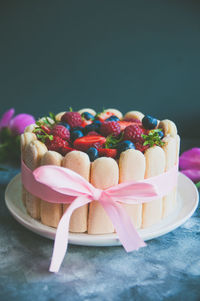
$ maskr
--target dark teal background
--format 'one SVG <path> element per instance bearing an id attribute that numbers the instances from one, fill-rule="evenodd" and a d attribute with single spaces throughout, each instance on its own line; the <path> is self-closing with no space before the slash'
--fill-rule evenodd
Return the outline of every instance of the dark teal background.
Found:
<path id="1" fill-rule="evenodd" d="M 199 119 L 200 111 L 200 1 L 157 1 L 153 0 L 127 1 L 108 0 L 78 1 L 8 1 L 0 1 L 0 116 L 8 107 L 15 106 L 17 113 L 24 112 L 31 113 L 38 117 L 52 111 L 57 112 L 65 110 L 70 106 L 76 109 L 83 107 L 92 107 L 99 110 L 103 107 L 116 107 L 124 112 L 134 109 L 153 115 L 161 119 L 166 118 L 174 120 L 177 124 L 181 135 L 188 137 L 199 137 L 200 123 Z"/>

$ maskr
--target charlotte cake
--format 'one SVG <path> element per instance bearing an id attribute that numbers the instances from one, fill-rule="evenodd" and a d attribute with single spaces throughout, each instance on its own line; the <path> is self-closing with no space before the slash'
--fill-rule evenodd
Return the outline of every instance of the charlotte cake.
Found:
<path id="1" fill-rule="evenodd" d="M 98 114 L 92 109 L 88 108 L 75 112 L 61 112 L 56 115 L 50 114 L 50 116 L 41 118 L 37 123 L 27 127 L 21 137 L 21 147 L 22 157 L 26 165 L 32 170 L 41 165 L 55 165 L 68 168 L 78 173 L 97 188 L 105 189 L 123 182 L 141 180 L 164 173 L 178 163 L 180 139 L 175 123 L 167 119 L 161 121 L 137 111 L 131 111 L 123 115 L 118 109 L 108 109 Z M 123 204 L 136 228 L 147 228 L 158 222 L 172 213 L 176 206 L 176 185 L 172 191 L 161 199 L 155 199 L 149 203 L 139 204 Z M 113 233 L 115 229 L 100 203 L 95 200 L 89 204 L 75 210 L 71 217 L 70 224 L 70 232 L 77 233 L 100 234 Z M 22 199 L 29 215 L 48 226 L 57 227 L 63 213 L 69 205 L 55 204 L 42 201 L 22 188 Z"/>

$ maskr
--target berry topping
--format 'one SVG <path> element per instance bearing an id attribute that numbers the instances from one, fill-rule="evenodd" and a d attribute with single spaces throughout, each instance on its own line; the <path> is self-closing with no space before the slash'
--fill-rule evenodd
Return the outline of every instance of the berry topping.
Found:
<path id="1" fill-rule="evenodd" d="M 94 119 L 94 116 L 88 112 L 83 112 L 81 115 L 84 119 L 89 120 L 90 120 Z"/>
<path id="2" fill-rule="evenodd" d="M 138 141 L 139 142 L 135 142 L 135 148 L 140 151 L 144 153 L 146 149 L 150 148 L 149 147 L 149 145 L 143 145 L 143 143 L 142 143 Z"/>
<path id="3" fill-rule="evenodd" d="M 119 121 L 120 120 L 117 116 L 113 115 L 111 116 L 110 117 L 105 120 L 107 121 Z"/>
<path id="4" fill-rule="evenodd" d="M 133 122 L 129 121 L 118 121 L 119 126 L 120 124 L 121 131 L 123 131 L 127 126 L 128 128 L 128 126 L 133 124 Z"/>
<path id="5" fill-rule="evenodd" d="M 68 123 L 64 122 L 59 122 L 58 125 L 61 125 L 65 127 L 69 130 L 71 129 L 70 125 Z"/>
<path id="6" fill-rule="evenodd" d="M 119 126 L 118 122 L 114 121 L 106 121 L 102 123 L 100 129 L 100 133 L 105 136 L 111 135 L 112 134 L 114 136 L 118 136 L 120 134 L 121 130 L 120 125 Z"/>
<path id="7" fill-rule="evenodd" d="M 86 136 L 79 138 L 74 141 L 74 147 L 79 150 L 85 151 L 89 148 L 91 147 L 102 148 L 102 147 L 105 143 L 106 142 L 106 138 L 102 136 Z"/>
<path id="8" fill-rule="evenodd" d="M 69 127 L 74 127 L 81 126 L 82 122 L 82 120 L 81 115 L 77 112 L 67 112 L 62 116 L 61 121 L 64 122 L 68 123 L 71 126 Z"/>
<path id="9" fill-rule="evenodd" d="M 145 115 L 142 120 L 143 127 L 146 129 L 151 129 L 149 130 L 154 129 L 155 129 L 158 123 L 157 119 L 152 117 L 149 115 Z"/>
<path id="10" fill-rule="evenodd" d="M 84 128 L 84 133 L 87 134 L 90 132 L 94 132 L 92 131 L 99 132 L 100 130 L 100 124 L 96 123 L 93 122 L 92 124 L 88 125 Z"/>
<path id="11" fill-rule="evenodd" d="M 160 132 L 162 132 L 161 129 L 154 129 L 156 130 L 152 130 L 148 131 L 146 135 L 142 135 L 142 137 L 144 140 L 143 146 L 144 145 L 149 145 L 147 146 L 151 147 L 155 145 L 160 146 L 162 146 L 166 143 L 160 139 L 163 139 L 161 138 L 162 134 L 161 135 L 160 137 Z"/>
<path id="12" fill-rule="evenodd" d="M 82 131 L 78 130 L 75 130 L 71 132 L 71 140 L 73 143 L 76 139 L 84 136 Z"/>
<path id="13" fill-rule="evenodd" d="M 133 142 L 139 141 L 143 142 L 144 140 L 141 135 L 145 133 L 144 132 L 145 130 L 137 124 L 132 124 L 125 128 L 124 133 L 124 140 L 129 140 Z"/>
<path id="14" fill-rule="evenodd" d="M 71 129 L 71 133 L 74 131 L 78 130 L 83 132 L 84 131 L 84 127 L 80 126 L 76 126 L 78 127 L 74 127 Z"/>
<path id="15" fill-rule="evenodd" d="M 103 149 L 98 149 L 99 153 L 99 156 L 102 156 L 114 158 L 117 156 L 117 149 L 111 149 L 105 148 Z"/>
<path id="16" fill-rule="evenodd" d="M 125 140 L 118 144 L 117 149 L 117 155 L 119 158 L 119 155 L 122 154 L 120 153 L 129 149 L 135 149 L 135 147 L 134 143 L 128 140 Z"/>
<path id="17" fill-rule="evenodd" d="M 104 111 L 100 113 L 95 116 L 95 118 L 101 121 L 102 123 L 104 121 L 110 117 L 114 115 L 114 113 L 107 111 L 106 112 Z"/>
<path id="18" fill-rule="evenodd" d="M 55 125 L 51 131 L 51 133 L 53 136 L 57 136 L 65 140 L 69 140 L 70 138 L 70 133 L 68 129 L 62 125 Z"/>
<path id="19" fill-rule="evenodd" d="M 63 148 L 67 146 L 68 146 L 68 142 L 64 140 L 58 136 L 54 136 L 52 140 L 51 140 L 47 138 L 45 142 L 46 145 L 49 151 L 50 150 L 60 152 L 62 148 Z"/>
<path id="20" fill-rule="evenodd" d="M 45 133 L 50 134 L 51 133 L 51 129 L 47 126 L 45 125 L 41 125 L 41 128 Z"/>
<path id="21" fill-rule="evenodd" d="M 98 158 L 98 151 L 95 147 L 91 147 L 85 152 L 87 153 L 89 157 L 91 162 L 92 162 L 96 159 Z"/>

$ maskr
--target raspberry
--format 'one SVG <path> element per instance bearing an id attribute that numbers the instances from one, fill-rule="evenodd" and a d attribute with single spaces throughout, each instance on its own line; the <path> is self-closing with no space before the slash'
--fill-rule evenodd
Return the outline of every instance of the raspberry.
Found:
<path id="1" fill-rule="evenodd" d="M 107 136 L 111 134 L 114 136 L 118 136 L 120 134 L 121 130 L 120 125 L 117 123 L 119 122 L 113 121 L 102 122 L 100 129 L 100 133 L 104 136 Z"/>
<path id="2" fill-rule="evenodd" d="M 70 133 L 68 129 L 62 125 L 55 125 L 52 130 L 51 133 L 51 134 L 55 136 L 59 136 L 61 138 L 65 140 L 69 140 L 70 138 Z"/>
<path id="3" fill-rule="evenodd" d="M 100 136 L 100 134 L 95 131 L 92 131 L 90 132 L 85 136 Z"/>
<path id="4" fill-rule="evenodd" d="M 145 133 L 145 130 L 143 128 L 136 124 L 132 124 L 125 128 L 124 133 L 124 140 L 129 140 L 133 142 L 137 142 L 138 141 L 143 143 L 144 139 L 140 136 Z"/>
<path id="5" fill-rule="evenodd" d="M 139 142 L 135 142 L 135 148 L 140 151 L 144 153 L 149 147 L 149 145 L 145 145 L 144 147 L 143 143 Z"/>
<path id="6" fill-rule="evenodd" d="M 68 142 L 64 140 L 58 136 L 54 136 L 53 139 L 54 140 L 51 140 L 48 138 L 45 143 L 48 149 L 48 150 L 60 152 L 62 148 L 66 147 L 67 145 L 68 147 Z"/>
<path id="7" fill-rule="evenodd" d="M 83 125 L 82 124 L 82 120 L 81 115 L 77 112 L 67 112 L 62 116 L 61 121 L 64 122 L 68 123 L 71 127 L 75 127 Z"/>

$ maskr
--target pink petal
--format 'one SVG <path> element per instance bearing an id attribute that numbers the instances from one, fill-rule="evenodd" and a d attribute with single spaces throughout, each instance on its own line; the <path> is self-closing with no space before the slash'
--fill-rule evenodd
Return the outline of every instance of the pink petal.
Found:
<path id="1" fill-rule="evenodd" d="M 196 183 L 200 181 L 200 168 L 199 170 L 195 169 L 185 169 L 187 170 L 183 170 L 180 172 L 184 174 L 192 180 L 192 181 Z"/>
<path id="2" fill-rule="evenodd" d="M 10 124 L 10 128 L 14 134 L 21 134 L 23 133 L 25 128 L 29 125 L 35 123 L 35 120 L 33 116 L 28 114 L 18 114 L 11 120 Z"/>
<path id="3" fill-rule="evenodd" d="M 190 169 L 200 169 L 200 148 L 193 148 L 183 153 L 182 154 L 179 159 L 179 166 L 181 170 Z"/>
<path id="4" fill-rule="evenodd" d="M 12 108 L 10 109 L 4 113 L 0 121 L 0 128 L 5 127 L 7 127 L 9 124 L 15 112 L 14 108 Z"/>

